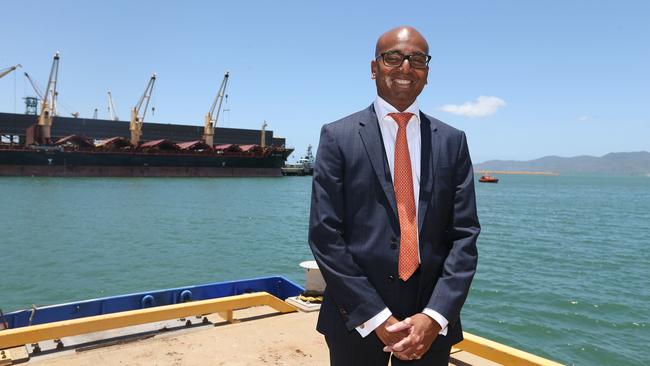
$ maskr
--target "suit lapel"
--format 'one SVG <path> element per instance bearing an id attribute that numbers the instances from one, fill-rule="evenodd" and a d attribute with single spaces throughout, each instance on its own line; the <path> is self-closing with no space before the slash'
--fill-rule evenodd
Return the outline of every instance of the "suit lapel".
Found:
<path id="1" fill-rule="evenodd" d="M 435 168 L 437 164 L 439 149 L 440 145 L 438 139 L 437 127 L 434 126 L 424 113 L 420 112 L 421 150 L 420 192 L 418 206 L 418 232 L 423 233 L 424 220 L 428 209 L 431 204 L 433 187 L 433 179 L 435 175 Z"/>
<path id="2" fill-rule="evenodd" d="M 397 208 L 390 170 L 388 163 L 385 158 L 383 143 L 377 119 L 373 105 L 371 105 L 365 112 L 360 120 L 359 133 L 371 163 L 373 169 L 392 209 L 397 218 Z"/>

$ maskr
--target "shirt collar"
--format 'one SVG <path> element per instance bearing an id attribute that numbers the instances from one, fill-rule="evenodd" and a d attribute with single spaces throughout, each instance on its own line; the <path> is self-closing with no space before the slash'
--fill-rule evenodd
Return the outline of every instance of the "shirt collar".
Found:
<path id="1" fill-rule="evenodd" d="M 379 96 L 377 96 L 373 104 L 377 116 L 379 121 L 381 121 L 386 118 L 389 113 L 400 113 L 397 109 Z M 419 107 L 416 99 L 407 109 L 402 112 L 406 112 L 413 113 L 415 116 L 419 124 L 420 119 L 419 112 Z"/>

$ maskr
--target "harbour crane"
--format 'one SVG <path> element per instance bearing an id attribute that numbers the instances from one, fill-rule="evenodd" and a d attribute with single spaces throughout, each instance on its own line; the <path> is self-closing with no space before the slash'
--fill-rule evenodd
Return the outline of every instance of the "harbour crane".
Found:
<path id="1" fill-rule="evenodd" d="M 227 84 L 230 72 L 226 71 L 219 90 L 215 98 L 209 111 L 205 116 L 204 134 L 203 138 L 205 143 L 210 146 L 213 146 L 214 142 L 214 131 L 218 120 L 219 114 L 224 97 Z M 215 111 L 216 108 L 216 115 L 213 119 L 213 114 Z"/>
<path id="2" fill-rule="evenodd" d="M 138 103 L 134 107 L 131 112 L 130 128 L 131 136 L 131 144 L 135 146 L 139 146 L 140 139 L 142 132 L 142 127 L 150 99 L 152 94 L 153 88 L 156 78 L 156 73 L 152 74 L 152 75 L 146 88 Z M 140 112 L 142 110 L 142 115 L 140 118 Z M 144 110 L 141 109 L 144 103 Z"/>
<path id="3" fill-rule="evenodd" d="M 18 68 L 23 66 L 20 64 L 18 64 L 13 66 L 0 70 L 0 78 L 4 77 L 5 76 Z"/>
<path id="4" fill-rule="evenodd" d="M 110 120 L 119 121 L 119 118 L 116 113 L 112 97 L 111 91 L 109 89 L 108 94 L 108 106 L 109 118 Z"/>

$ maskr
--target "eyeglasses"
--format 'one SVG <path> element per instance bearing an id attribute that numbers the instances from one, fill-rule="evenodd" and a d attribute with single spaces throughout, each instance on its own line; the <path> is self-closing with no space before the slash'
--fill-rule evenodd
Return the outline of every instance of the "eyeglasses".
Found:
<path id="1" fill-rule="evenodd" d="M 428 64 L 432 56 L 426 54 L 420 53 L 405 55 L 398 51 L 389 51 L 381 54 L 377 58 L 381 57 L 385 66 L 392 67 L 398 67 L 402 65 L 405 59 L 408 59 L 411 67 L 420 69 L 424 69 L 428 67 Z"/>

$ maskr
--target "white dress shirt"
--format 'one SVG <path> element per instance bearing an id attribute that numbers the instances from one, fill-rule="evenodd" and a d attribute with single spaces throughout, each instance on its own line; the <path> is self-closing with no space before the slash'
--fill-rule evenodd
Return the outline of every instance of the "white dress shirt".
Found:
<path id="1" fill-rule="evenodd" d="M 421 136 L 419 107 L 416 101 L 403 112 L 414 113 L 407 125 L 406 130 L 407 140 L 412 168 L 414 200 L 416 211 L 416 221 L 417 223 L 420 185 L 421 157 Z M 374 102 L 374 107 L 378 120 L 386 155 L 393 180 L 394 182 L 394 164 L 395 144 L 398 128 L 397 123 L 387 114 L 392 113 L 400 113 L 397 109 L 381 98 L 378 95 Z M 386 321 L 393 314 L 387 307 L 385 309 L 361 325 L 356 328 L 362 337 L 365 337 Z M 425 308 L 422 312 L 430 317 L 441 326 L 441 330 L 438 334 L 447 335 L 447 330 L 448 320 L 438 312 L 429 308 Z M 418 244 L 419 242 L 419 232 L 418 234 Z"/>

